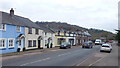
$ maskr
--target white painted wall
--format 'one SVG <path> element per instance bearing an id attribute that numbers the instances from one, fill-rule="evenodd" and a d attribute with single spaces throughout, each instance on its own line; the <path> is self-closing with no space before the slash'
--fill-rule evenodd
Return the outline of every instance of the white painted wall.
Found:
<path id="1" fill-rule="evenodd" d="M 41 36 L 42 36 L 42 33 L 44 31 L 39 29 L 39 34 L 35 34 L 35 28 L 32 28 L 32 34 L 28 34 L 28 29 L 29 28 L 25 27 L 25 48 L 28 49 L 38 48 L 38 37 Z M 36 40 L 36 47 L 28 47 L 28 40 Z M 42 47 L 43 43 L 41 40 L 41 45 Z M 33 44 L 33 43 L 32 42 L 32 44 Z"/>
<path id="2" fill-rule="evenodd" d="M 48 38 L 51 37 L 52 39 L 50 43 L 52 43 L 54 48 L 55 46 L 54 41 L 55 41 L 54 37 L 55 39 L 55 34 L 47 32 L 46 31 L 47 34 L 45 36 L 45 32 L 42 32 L 43 36 L 42 34 L 43 38 L 43 48 L 47 48 L 48 47 L 44 45 L 48 43 Z M 46 43 L 45 41 L 46 39 Z"/>

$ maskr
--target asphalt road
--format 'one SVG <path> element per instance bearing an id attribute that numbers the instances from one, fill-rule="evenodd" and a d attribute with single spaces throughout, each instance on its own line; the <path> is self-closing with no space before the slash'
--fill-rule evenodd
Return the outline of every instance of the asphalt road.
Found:
<path id="1" fill-rule="evenodd" d="M 77 47 L 69 49 L 59 49 L 51 51 L 52 52 L 41 53 L 33 54 L 35 53 L 31 54 L 28 54 L 20 55 L 14 58 L 10 59 L 2 60 L 2 65 L 5 66 L 75 66 L 80 63 L 82 62 L 91 55 L 98 51 L 100 47 L 101 46 L 95 46 L 91 49 L 85 48 L 84 49 L 80 47 Z"/>
<path id="2" fill-rule="evenodd" d="M 112 45 L 112 49 L 111 53 L 106 52 L 102 52 L 98 51 L 95 53 L 94 53 L 85 60 L 77 65 L 78 66 L 118 66 L 118 46 L 114 44 Z"/>

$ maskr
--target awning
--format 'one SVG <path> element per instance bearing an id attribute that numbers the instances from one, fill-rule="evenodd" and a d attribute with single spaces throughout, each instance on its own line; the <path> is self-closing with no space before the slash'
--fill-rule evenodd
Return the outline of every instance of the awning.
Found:
<path id="1" fill-rule="evenodd" d="M 50 38 L 49 36 L 48 40 L 52 40 L 51 36 Z"/>
<path id="2" fill-rule="evenodd" d="M 42 40 L 43 39 L 41 35 L 40 37 L 39 35 L 38 40 Z"/>

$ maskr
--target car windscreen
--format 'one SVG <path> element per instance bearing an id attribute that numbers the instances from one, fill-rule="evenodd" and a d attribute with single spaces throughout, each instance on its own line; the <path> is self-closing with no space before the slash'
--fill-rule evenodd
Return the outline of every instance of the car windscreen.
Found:
<path id="1" fill-rule="evenodd" d="M 101 42 L 99 41 L 94 41 L 97 42 Z"/>
<path id="2" fill-rule="evenodd" d="M 63 45 L 70 44 L 67 42 L 65 42 L 60 45 Z"/>

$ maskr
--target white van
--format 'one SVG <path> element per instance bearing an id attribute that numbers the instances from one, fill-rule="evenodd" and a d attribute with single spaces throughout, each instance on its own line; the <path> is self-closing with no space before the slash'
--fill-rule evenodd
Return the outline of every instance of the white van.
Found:
<path id="1" fill-rule="evenodd" d="M 95 44 L 96 45 L 102 45 L 102 43 L 101 39 L 96 39 Z"/>

